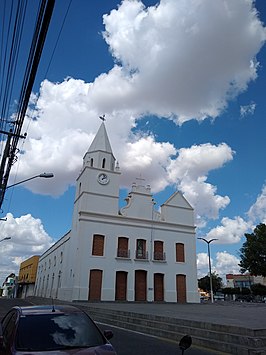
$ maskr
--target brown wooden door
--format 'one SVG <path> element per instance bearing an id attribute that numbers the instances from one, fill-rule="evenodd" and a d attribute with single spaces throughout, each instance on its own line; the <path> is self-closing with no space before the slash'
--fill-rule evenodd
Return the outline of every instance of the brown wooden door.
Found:
<path id="1" fill-rule="evenodd" d="M 147 272 L 143 270 L 136 270 L 135 273 L 135 301 L 146 301 L 147 299 Z"/>
<path id="2" fill-rule="evenodd" d="M 154 274 L 154 301 L 164 301 L 164 275 L 159 273 L 155 273 L 157 274 Z"/>
<path id="3" fill-rule="evenodd" d="M 127 299 L 127 273 L 122 271 L 118 271 L 116 274 L 116 287 L 115 296 L 115 300 L 124 301 Z"/>
<path id="4" fill-rule="evenodd" d="M 176 284 L 177 302 L 180 303 L 186 303 L 186 276 L 181 274 L 177 274 L 179 275 L 176 275 Z"/>
<path id="5" fill-rule="evenodd" d="M 102 280 L 102 270 L 90 270 L 89 289 L 89 294 L 88 299 L 92 301 L 96 301 L 101 300 L 101 296 Z"/>

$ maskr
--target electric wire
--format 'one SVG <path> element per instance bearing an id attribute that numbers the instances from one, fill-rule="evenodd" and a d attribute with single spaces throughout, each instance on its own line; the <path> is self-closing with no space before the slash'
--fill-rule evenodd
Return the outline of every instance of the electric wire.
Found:
<path id="1" fill-rule="evenodd" d="M 5 146 L 7 163 L 3 162 L 3 156 L 1 166 L 1 171 L 6 164 L 6 168 L 4 174 L 1 178 L 1 183 L 0 206 L 1 207 L 3 200 L 6 187 L 11 168 L 15 161 L 17 150 L 17 145 L 19 140 L 22 127 L 27 108 L 35 78 L 41 55 L 47 33 L 52 15 L 55 2 L 55 0 L 42 0 L 38 15 L 27 65 L 23 81 L 21 93 L 18 105 L 18 112 L 14 128 L 14 132 L 10 140 L 10 146 Z"/>
<path id="2" fill-rule="evenodd" d="M 51 57 L 48 64 L 47 69 L 45 73 L 45 77 L 47 77 L 49 71 L 54 55 L 57 48 L 58 43 L 61 36 L 61 34 L 65 24 L 67 16 L 69 12 L 70 7 L 72 3 L 72 0 L 70 0 L 65 14 L 64 17 L 59 33 L 57 37 L 56 42 L 54 46 L 54 48 L 52 52 Z"/>
<path id="3" fill-rule="evenodd" d="M 4 178 L 5 187 L 6 185 L 10 170 L 16 160 L 17 146 L 20 138 L 21 138 L 20 134 L 28 106 L 30 96 L 41 55 L 48 29 L 54 5 L 54 0 L 43 0 L 39 3 L 38 16 L 35 23 L 34 33 L 29 54 L 19 99 L 18 101 L 16 119 L 14 123 L 14 134 L 12 138 L 10 149 L 10 154 Z M 45 77 L 47 76 L 62 32 L 73 0 L 70 0 L 61 25 L 60 30 L 57 36 L 55 44 L 45 73 Z M 10 60 L 11 66 L 10 70 L 13 74 L 17 65 L 18 55 L 18 50 L 20 46 L 22 31 L 19 31 L 12 43 L 16 49 L 14 57 L 13 53 Z M 23 28 L 25 17 L 26 6 L 22 12 L 22 8 L 20 8 L 16 19 L 20 26 L 19 27 Z M 11 86 L 8 93 L 12 92 L 14 80 L 14 74 L 11 81 Z M 26 130 L 27 133 L 32 117 L 29 117 L 28 124 Z M 26 141 L 22 140 L 21 146 L 23 147 Z M 0 195 L 0 208 L 3 200 Z M 15 179 L 16 179 L 19 163 L 16 170 Z M 35 108 L 38 100 L 38 95 L 35 104 Z M 10 207 L 11 199 L 9 202 L 9 209 Z M 10 98 L 7 104 L 10 104 Z"/>
<path id="4" fill-rule="evenodd" d="M 4 57 L 2 67 L 2 72 L 3 72 L 1 76 L 2 78 L 0 90 L 0 103 L 3 99 L 2 100 L 3 92 L 3 88 L 4 82 L 8 83 L 7 78 L 4 78 L 5 74 L 5 70 L 7 59 L 8 44 L 10 33 L 11 22 L 12 18 L 13 6 L 13 0 L 11 4 L 11 9 L 10 13 L 8 26 L 7 33 L 7 43 L 4 56 L 1 56 L 1 58 Z M 1 129 L 3 128 L 4 114 L 3 116 L 4 109 L 2 108 L 0 117 L 1 119 Z M 3 17 L 3 30 L 2 35 L 4 38 L 4 25 L 5 17 Z M 4 5 L 5 5 L 4 12 L 6 12 L 6 1 Z"/>
<path id="5" fill-rule="evenodd" d="M 12 95 L 17 67 L 18 57 L 21 44 L 21 40 L 23 29 L 25 18 L 26 10 L 26 6 L 27 2 L 24 2 L 24 1 L 20 3 L 24 3 L 23 7 L 19 8 L 19 17 L 18 19 L 19 29 L 14 37 L 14 45 L 15 49 L 14 54 L 11 60 L 9 61 L 12 63 L 10 79 L 10 85 L 9 89 L 7 105 L 6 112 L 6 117 L 4 129 L 7 130 L 7 124 L 11 123 L 12 125 L 12 122 L 8 121 L 9 111 Z"/>
<path id="6" fill-rule="evenodd" d="M 23 1 L 19 1 L 16 11 L 13 33 L 10 49 L 8 45 L 9 40 L 11 23 L 11 19 L 13 8 L 13 0 L 10 12 L 10 16 L 7 35 L 6 47 L 2 69 L 3 73 L 2 74 L 1 93 L 0 95 L 2 103 L 1 116 L 1 129 L 5 130 L 8 123 L 8 109 L 10 105 L 14 82 L 17 65 L 18 57 L 21 41 L 23 27 L 25 18 L 26 8 L 27 2 Z M 7 58 L 7 51 L 10 50 L 9 59 L 6 73 L 5 73 Z M 3 93 L 3 86 L 5 80 L 5 87 Z"/>

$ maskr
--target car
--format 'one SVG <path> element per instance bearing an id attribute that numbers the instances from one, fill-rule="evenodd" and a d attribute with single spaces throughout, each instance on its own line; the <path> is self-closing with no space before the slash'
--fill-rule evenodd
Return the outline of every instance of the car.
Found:
<path id="1" fill-rule="evenodd" d="M 83 311 L 79 308 L 71 305 L 41 305 L 37 306 L 28 306 L 22 307 L 16 306 L 10 309 L 0 322 L 0 353 L 1 355 L 52 354 L 76 354 L 83 355 L 87 354 L 108 355 L 116 355 L 116 351 L 109 341 L 113 335 L 112 331 L 108 330 L 102 332 L 88 314 Z"/>

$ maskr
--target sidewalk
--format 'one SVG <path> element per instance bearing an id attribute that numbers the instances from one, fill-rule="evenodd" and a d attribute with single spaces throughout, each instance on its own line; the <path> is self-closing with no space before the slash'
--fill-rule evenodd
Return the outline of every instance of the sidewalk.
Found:
<path id="1" fill-rule="evenodd" d="M 212 304 L 210 303 L 202 303 L 198 304 L 190 303 L 185 304 L 171 303 L 148 303 L 126 302 L 90 302 L 80 301 L 66 302 L 58 300 L 54 300 L 55 303 L 67 303 L 81 305 L 83 305 L 117 311 L 122 311 L 154 315 L 181 319 L 207 322 L 217 324 L 242 327 L 252 329 L 264 329 L 266 332 L 266 303 L 233 302 L 219 301 Z M 44 298 L 32 297 L 35 303 L 50 303 L 53 301 L 49 298 Z M 27 299 L 30 300 L 31 296 Z"/>
<path id="2" fill-rule="evenodd" d="M 191 304 L 185 304 L 167 303 L 163 304 L 147 303 L 128 303 L 106 302 L 77 302 L 77 304 L 84 304 L 97 307 L 98 308 L 108 309 L 138 313 L 155 315 L 183 319 L 208 322 L 218 324 L 227 325 L 231 325 L 253 329 L 266 329 L 266 304 L 262 303 L 234 302 L 226 302 L 220 301 L 213 304 L 209 303 Z"/>

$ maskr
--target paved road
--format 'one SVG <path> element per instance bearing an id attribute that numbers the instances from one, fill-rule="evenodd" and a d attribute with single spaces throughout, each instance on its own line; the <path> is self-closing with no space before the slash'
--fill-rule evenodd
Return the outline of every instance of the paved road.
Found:
<path id="1" fill-rule="evenodd" d="M 114 347 L 119 355 L 161 355 L 177 355 L 182 353 L 177 343 L 169 341 L 155 337 L 128 330 L 123 329 L 103 324 L 98 324 L 102 330 L 106 329 L 110 329 L 113 331 L 114 335 L 113 339 L 111 339 L 111 342 Z M 192 345 L 189 349 L 185 351 L 184 355 L 219 355 L 223 353 L 211 351 L 203 348 L 196 347 Z"/>
<path id="2" fill-rule="evenodd" d="M 169 341 L 155 337 L 127 330 L 104 324 L 98 324 L 101 329 L 110 329 L 114 332 L 114 337 L 111 341 L 117 351 L 118 355 L 151 355 L 149 354 L 158 355 L 166 354 L 169 355 L 176 355 L 181 354 L 181 350 L 179 348 L 177 343 Z M 32 303 L 27 300 L 17 299 L 10 299 L 0 298 L 0 320 L 8 310 L 14 305 L 18 305 L 22 306 L 31 305 Z M 216 355 L 220 353 L 218 352 L 210 351 L 205 349 L 196 347 L 192 344 L 191 348 L 185 351 L 185 355 Z"/>

